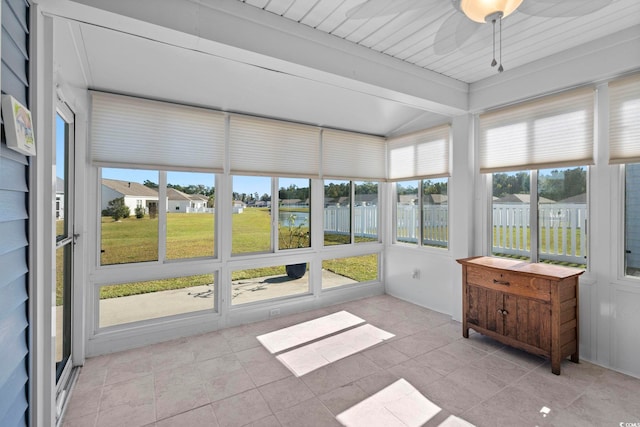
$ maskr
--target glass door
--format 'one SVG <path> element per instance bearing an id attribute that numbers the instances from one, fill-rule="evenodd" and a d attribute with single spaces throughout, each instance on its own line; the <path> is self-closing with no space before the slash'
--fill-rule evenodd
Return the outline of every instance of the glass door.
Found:
<path id="1" fill-rule="evenodd" d="M 72 366 L 71 360 L 72 326 L 71 321 L 72 305 L 74 226 L 73 218 L 74 184 L 73 180 L 74 152 L 74 115 L 66 105 L 58 105 L 56 117 L 55 175 L 55 202 L 52 214 L 54 216 L 56 233 L 55 242 L 56 263 L 55 290 L 55 322 L 56 326 L 55 345 L 55 363 L 58 409 L 66 397 L 66 389 Z"/>

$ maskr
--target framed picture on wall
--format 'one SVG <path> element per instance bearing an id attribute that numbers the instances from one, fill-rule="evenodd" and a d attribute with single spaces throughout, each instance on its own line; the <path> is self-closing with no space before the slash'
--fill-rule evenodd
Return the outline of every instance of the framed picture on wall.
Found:
<path id="1" fill-rule="evenodd" d="M 19 102 L 12 95 L 2 95 L 2 115 L 5 128 L 6 142 L 8 147 L 25 155 L 30 156 L 36 156 L 34 128 L 31 114 L 29 110 Z"/>

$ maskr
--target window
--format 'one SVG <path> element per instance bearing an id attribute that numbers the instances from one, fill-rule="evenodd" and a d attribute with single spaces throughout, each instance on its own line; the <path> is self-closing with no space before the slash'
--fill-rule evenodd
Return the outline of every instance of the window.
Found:
<path id="1" fill-rule="evenodd" d="M 217 290 L 212 273 L 191 276 L 109 285 L 100 287 L 99 312 L 99 327 L 102 328 L 164 317 L 204 311 L 215 311 Z"/>
<path id="2" fill-rule="evenodd" d="M 166 259 L 176 259 L 210 257 L 214 257 L 215 227 L 215 178 L 214 174 L 185 172 L 167 172 L 167 187 L 166 191 L 167 205 L 166 230 Z"/>
<path id="3" fill-rule="evenodd" d="M 449 153 L 450 149 L 450 125 L 443 125 L 415 133 L 389 139 L 389 178 L 396 181 L 396 200 L 395 241 L 405 243 L 444 248 L 448 248 L 448 197 L 447 190 L 450 167 Z"/>
<path id="4" fill-rule="evenodd" d="M 491 254 L 584 267 L 586 266 L 587 165 L 593 164 L 594 104 L 594 88 L 585 87 L 503 108 L 480 115 L 479 161 L 481 173 L 492 173 L 493 190 L 492 195 Z"/>
<path id="5" fill-rule="evenodd" d="M 332 181 L 325 181 L 324 206 L 324 243 L 326 246 L 347 244 L 351 243 L 351 181 L 342 181 L 334 180 Z"/>
<path id="6" fill-rule="evenodd" d="M 306 272 L 307 268 L 307 263 L 298 263 L 300 264 L 283 265 L 279 265 L 233 271 L 232 274 L 231 293 L 231 305 L 237 305 L 260 302 L 273 299 L 280 298 L 309 293 L 309 276 Z"/>
<path id="7" fill-rule="evenodd" d="M 492 243 L 491 254 L 496 255 L 586 268 L 587 246 L 586 222 L 587 208 L 587 167 L 582 167 L 546 169 L 535 171 L 523 171 L 494 173 L 492 177 Z"/>
<path id="8" fill-rule="evenodd" d="M 494 173 L 492 184 L 492 246 L 491 251 L 492 255 L 517 257 L 523 259 L 530 260 L 530 242 L 531 238 L 530 227 L 530 212 L 531 206 L 530 171 L 520 171 L 505 173 Z"/>
<path id="9" fill-rule="evenodd" d="M 447 192 L 448 178 L 434 178 L 429 179 L 406 181 L 400 181 L 396 183 L 396 241 L 406 243 L 427 246 L 448 248 L 448 205 Z"/>
<path id="10" fill-rule="evenodd" d="M 253 176 L 238 176 L 233 176 L 233 188 L 232 245 L 233 255 L 273 252 L 272 236 L 277 235 L 278 250 L 291 250 L 311 247 L 311 180 L 306 178 L 277 178 Z M 278 209 L 273 209 L 271 192 L 272 184 L 278 186 L 278 197 L 273 201 Z M 274 229 L 272 218 L 276 211 L 278 220 Z"/>
<path id="11" fill-rule="evenodd" d="M 625 166 L 625 227 L 624 242 L 625 256 L 624 271 L 626 275 L 640 277 L 640 164 L 637 163 L 633 164 L 629 164 Z"/>
<path id="12" fill-rule="evenodd" d="M 157 187 L 158 177 L 158 171 L 153 171 L 126 169 L 113 169 L 103 168 L 100 185 L 101 191 L 101 250 L 100 265 L 106 265 L 154 261 L 158 261 L 158 204 L 159 200 Z M 138 199 L 143 201 L 144 214 L 139 216 L 136 214 Z"/>
<path id="13" fill-rule="evenodd" d="M 379 242 L 378 227 L 380 214 L 378 200 L 378 183 L 369 181 L 325 180 L 323 220 L 324 228 L 324 246 L 341 245 L 354 243 Z"/>
<path id="14" fill-rule="evenodd" d="M 396 183 L 396 241 L 400 242 L 417 244 L 421 241 L 420 236 L 419 191 L 420 181 L 401 181 Z"/>
<path id="15" fill-rule="evenodd" d="M 232 255 L 252 253 L 267 252 L 272 251 L 271 236 L 271 177 L 233 176 L 232 226 Z M 261 204 L 257 199 L 259 194 L 263 194 L 260 198 Z"/>
<path id="16" fill-rule="evenodd" d="M 636 74 L 620 79 L 609 84 L 609 96 L 610 122 L 609 126 L 610 164 L 624 164 L 625 179 L 624 196 L 625 201 L 624 210 L 624 274 L 630 276 L 640 276 L 640 221 L 638 220 L 640 203 L 640 160 L 640 74 Z"/>
<path id="17" fill-rule="evenodd" d="M 322 290 L 352 284 L 378 280 L 379 262 L 379 258 L 378 254 L 371 254 L 359 256 L 349 257 L 324 260 L 322 264 Z"/>
<path id="18" fill-rule="evenodd" d="M 422 193 L 422 242 L 424 246 L 447 247 L 448 243 L 448 199 L 447 192 L 448 178 L 435 178 L 421 181 Z"/>
<path id="19" fill-rule="evenodd" d="M 286 250 L 302 248 L 307 248 L 311 246 L 310 232 L 311 228 L 310 191 L 310 180 L 299 178 L 280 178 L 279 182 L 278 201 L 279 205 L 278 212 L 278 249 L 282 250 Z"/>
<path id="20" fill-rule="evenodd" d="M 365 242 L 379 242 L 379 230 L 378 232 L 380 213 L 378 199 L 378 189 L 379 187 L 377 182 L 371 182 L 359 181 L 354 183 L 355 202 L 354 211 L 354 237 L 356 243 Z"/>
<path id="21" fill-rule="evenodd" d="M 214 203 L 215 199 L 215 175 L 206 173 L 164 172 L 128 169 L 103 168 L 101 183 L 101 265 L 105 265 L 209 257 L 214 257 L 215 225 Z M 167 187 L 164 191 L 166 202 L 160 203 L 159 179 L 160 174 L 166 174 Z M 164 236 L 166 252 L 161 260 L 159 252 L 159 229 L 166 229 Z M 161 208 L 166 209 L 166 216 L 158 214 Z"/>

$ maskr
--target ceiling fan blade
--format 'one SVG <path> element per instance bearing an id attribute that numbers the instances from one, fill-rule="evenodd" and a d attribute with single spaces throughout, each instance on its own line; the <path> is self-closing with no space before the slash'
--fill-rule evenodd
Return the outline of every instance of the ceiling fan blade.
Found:
<path id="1" fill-rule="evenodd" d="M 434 42 L 434 51 L 436 55 L 444 55 L 453 52 L 464 44 L 483 24 L 478 23 L 470 20 L 463 14 L 457 11 L 444 21 L 438 30 Z"/>
<path id="2" fill-rule="evenodd" d="M 613 0 L 525 0 L 517 10 L 528 15 L 544 17 L 574 17 L 587 15 L 597 11 L 611 4 Z"/>
<path id="3" fill-rule="evenodd" d="M 348 10 L 346 13 L 347 18 L 352 19 L 368 19 L 382 16 L 386 16 L 403 13 L 409 11 L 429 7 L 434 0 L 399 0 L 395 1 L 383 0 L 368 0 Z"/>

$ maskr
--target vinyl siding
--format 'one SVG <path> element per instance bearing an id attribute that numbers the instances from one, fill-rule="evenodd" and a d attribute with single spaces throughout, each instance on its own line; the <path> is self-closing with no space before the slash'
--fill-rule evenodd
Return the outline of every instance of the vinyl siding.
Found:
<path id="1" fill-rule="evenodd" d="M 0 348 L 0 427 L 24 426 L 28 424 L 28 364 L 29 352 L 28 291 L 28 174 L 29 163 L 26 157 L 7 148 L 3 130 L 0 148 Z M 28 28 L 29 5 L 23 0 L 2 0 L 1 69 L 1 86 L 3 94 L 11 94 L 22 103 L 28 106 L 29 35 Z"/>

